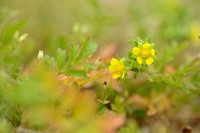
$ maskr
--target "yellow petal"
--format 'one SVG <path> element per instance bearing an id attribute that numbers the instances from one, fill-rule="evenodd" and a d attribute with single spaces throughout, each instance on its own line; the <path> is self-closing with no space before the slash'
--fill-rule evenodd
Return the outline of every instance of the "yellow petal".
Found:
<path id="1" fill-rule="evenodd" d="M 114 65 L 119 63 L 119 61 L 117 59 L 113 58 L 111 60 L 111 65 Z"/>
<path id="2" fill-rule="evenodd" d="M 124 70 L 121 76 L 122 80 L 123 79 L 125 75 L 125 71 Z"/>
<path id="3" fill-rule="evenodd" d="M 154 58 L 150 57 L 146 59 L 146 64 L 148 65 L 152 64 L 154 60 L 152 59 Z"/>
<path id="4" fill-rule="evenodd" d="M 133 54 L 136 55 L 140 54 L 140 49 L 138 47 L 134 47 L 133 50 Z"/>
<path id="5" fill-rule="evenodd" d="M 109 66 L 109 71 L 111 72 L 115 72 L 115 67 L 112 65 Z"/>
<path id="6" fill-rule="evenodd" d="M 115 79 L 119 78 L 119 77 L 122 75 L 118 73 L 114 73 L 113 75 L 112 73 L 112 77 Z"/>
<path id="7" fill-rule="evenodd" d="M 155 50 L 153 49 L 151 49 L 151 55 L 154 56 L 155 54 Z"/>
<path id="8" fill-rule="evenodd" d="M 150 44 L 149 43 L 145 43 L 143 46 L 143 48 L 147 48 L 146 49 L 150 47 Z"/>
<path id="9" fill-rule="evenodd" d="M 143 62 L 143 58 L 139 57 L 138 56 L 137 60 L 139 64 L 142 64 Z"/>
<path id="10" fill-rule="evenodd" d="M 142 58 L 146 58 L 149 57 L 150 51 L 149 49 L 143 49 L 141 52 L 141 56 Z"/>

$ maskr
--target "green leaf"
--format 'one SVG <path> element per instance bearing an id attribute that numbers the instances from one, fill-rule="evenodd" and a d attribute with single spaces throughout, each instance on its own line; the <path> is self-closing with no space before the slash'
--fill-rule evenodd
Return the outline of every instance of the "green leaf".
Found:
<path id="1" fill-rule="evenodd" d="M 132 51 L 129 51 L 128 53 L 128 57 L 132 60 L 134 60 L 135 59 Z"/>
<path id="2" fill-rule="evenodd" d="M 178 89 L 180 89 L 184 91 L 186 93 L 190 93 L 190 91 L 188 87 L 181 81 L 177 79 L 175 80 L 174 80 L 168 76 L 166 76 L 159 74 L 154 74 L 148 77 L 151 82 L 162 83 L 167 84 L 165 85 L 169 85 Z"/>
<path id="3" fill-rule="evenodd" d="M 20 20 L 22 21 L 17 21 L 19 22 L 14 23 L 11 25 L 7 25 L 7 26 L 3 28 L 1 35 L 1 41 L 5 46 L 5 44 L 9 44 L 10 45 L 9 43 L 11 43 L 14 35 L 16 32 L 18 30 L 23 27 L 26 22 L 25 20 Z"/>
<path id="4" fill-rule="evenodd" d="M 88 63 L 90 62 L 86 63 L 88 62 L 78 62 L 75 64 L 79 64 L 92 69 L 96 69 L 97 67 L 92 63 Z"/>
<path id="5" fill-rule="evenodd" d="M 66 57 L 66 51 L 61 49 L 60 47 L 58 50 L 57 48 L 56 57 L 57 63 L 59 70 L 61 70 L 66 62 L 67 58 Z"/>
<path id="6" fill-rule="evenodd" d="M 85 71 L 77 70 L 70 70 L 64 73 L 69 76 L 71 76 L 77 78 L 83 79 L 87 79 L 88 77 L 87 78 L 87 73 Z"/>
<path id="7" fill-rule="evenodd" d="M 181 89 L 186 93 L 190 93 L 189 88 L 187 88 L 187 86 L 181 81 L 177 81 L 176 83 L 176 87 Z"/>
<path id="8" fill-rule="evenodd" d="M 70 56 L 69 54 L 70 58 L 69 56 L 69 62 L 67 68 L 71 67 L 71 66 L 75 60 L 77 56 L 79 48 L 79 46 L 75 44 L 72 44 L 72 46 L 70 52 Z"/>
<path id="9" fill-rule="evenodd" d="M 133 77 L 135 80 L 137 78 L 138 72 L 134 72 Z"/>
<path id="10" fill-rule="evenodd" d="M 44 62 L 46 63 L 51 67 L 55 67 L 56 66 L 56 62 L 54 57 L 51 57 L 47 55 L 44 57 Z"/>
<path id="11" fill-rule="evenodd" d="M 97 43 L 94 41 L 89 37 L 90 38 L 87 38 L 80 51 L 78 58 L 76 60 L 78 61 L 84 58 L 89 57 L 96 51 L 97 47 Z"/>
<path id="12" fill-rule="evenodd" d="M 161 53 L 160 51 L 161 55 L 159 55 L 159 61 L 160 59 L 159 63 L 159 67 L 162 68 L 166 65 L 164 64 L 166 64 L 174 59 L 174 55 L 175 56 L 179 53 L 185 48 L 189 45 L 185 42 L 179 44 L 175 43 L 170 46 L 170 47 L 168 46 L 164 48 L 162 52 Z"/>
<path id="13" fill-rule="evenodd" d="M 125 126 L 121 127 L 117 133 L 142 133 L 142 132 L 139 128 L 136 122 L 132 120 L 128 120 L 130 121 L 127 121 Z"/>
<path id="14" fill-rule="evenodd" d="M 138 47 L 139 44 L 142 45 L 144 44 L 144 41 L 139 38 L 136 38 L 128 41 L 129 43 L 130 44 L 134 47 Z"/>

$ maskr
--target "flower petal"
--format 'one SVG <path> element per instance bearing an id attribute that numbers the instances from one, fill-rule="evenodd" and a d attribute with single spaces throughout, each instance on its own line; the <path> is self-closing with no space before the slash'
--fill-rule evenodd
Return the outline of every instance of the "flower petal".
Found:
<path id="1" fill-rule="evenodd" d="M 123 79 L 125 75 L 125 71 L 124 70 L 121 76 L 122 80 Z"/>
<path id="2" fill-rule="evenodd" d="M 149 49 L 150 45 L 149 43 L 145 43 L 143 46 L 143 48 L 147 49 L 148 47 Z"/>
<path id="3" fill-rule="evenodd" d="M 133 50 L 133 54 L 136 55 L 140 54 L 140 49 L 138 47 L 134 47 Z"/>
<path id="4" fill-rule="evenodd" d="M 112 58 L 111 61 L 111 65 L 114 65 L 119 63 L 119 62 L 116 58 Z"/>
<path id="5" fill-rule="evenodd" d="M 153 62 L 154 61 L 152 57 L 150 57 L 146 59 L 146 61 L 147 65 L 151 65 Z"/>
<path id="6" fill-rule="evenodd" d="M 112 77 L 115 79 L 119 78 L 119 77 L 122 75 L 118 73 L 114 73 L 113 75 L 112 73 Z"/>
<path id="7" fill-rule="evenodd" d="M 153 49 L 151 49 L 151 55 L 154 56 L 155 54 L 155 50 Z"/>
<path id="8" fill-rule="evenodd" d="M 114 66 L 112 65 L 109 66 L 109 71 L 111 72 L 115 72 L 116 71 Z"/>
<path id="9" fill-rule="evenodd" d="M 139 64 L 142 64 L 143 62 L 143 58 L 139 57 L 138 56 L 137 60 Z"/>

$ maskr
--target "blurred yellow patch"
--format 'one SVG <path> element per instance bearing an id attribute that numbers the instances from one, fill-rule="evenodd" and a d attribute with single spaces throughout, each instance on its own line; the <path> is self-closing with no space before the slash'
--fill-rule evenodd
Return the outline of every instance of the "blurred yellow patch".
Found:
<path id="1" fill-rule="evenodd" d="M 133 54 L 136 55 L 140 54 L 140 49 L 138 47 L 134 47 L 133 50 Z"/>
<path id="2" fill-rule="evenodd" d="M 118 60 L 114 58 L 112 58 L 111 63 L 111 65 L 109 67 L 109 71 L 114 73 L 112 75 L 112 76 L 114 79 L 119 78 L 119 77 L 124 78 L 125 72 L 125 66 L 122 60 Z"/>
<path id="3" fill-rule="evenodd" d="M 198 37 L 200 34 L 200 24 L 197 22 L 195 21 L 191 23 L 190 28 L 190 38 L 194 45 L 198 45 L 196 44 L 200 43 L 200 39 Z"/>
<path id="4" fill-rule="evenodd" d="M 141 46 L 143 47 L 134 47 L 133 49 L 133 53 L 136 58 L 138 63 L 140 64 L 144 64 L 151 65 L 154 61 L 155 51 L 153 47 L 150 45 L 152 44 L 146 43 Z"/>

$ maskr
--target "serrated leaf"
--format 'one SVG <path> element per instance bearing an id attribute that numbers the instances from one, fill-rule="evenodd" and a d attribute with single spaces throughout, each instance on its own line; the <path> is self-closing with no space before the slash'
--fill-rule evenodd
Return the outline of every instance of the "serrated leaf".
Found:
<path id="1" fill-rule="evenodd" d="M 88 79 L 87 74 L 85 71 L 77 70 L 70 70 L 64 73 L 68 76 L 71 76 L 77 78 L 84 79 Z"/>
<path id="2" fill-rule="evenodd" d="M 159 56 L 159 60 L 160 60 L 159 64 L 161 68 L 165 66 L 165 64 L 173 60 L 174 59 L 174 55 L 175 56 L 179 53 L 185 48 L 189 45 L 188 44 L 184 42 L 182 43 L 179 44 L 179 45 L 175 43 L 173 44 L 169 47 L 169 46 L 165 48 L 164 49 L 161 53 L 163 54 Z"/>
<path id="3" fill-rule="evenodd" d="M 128 57 L 133 60 L 135 59 L 133 54 L 132 51 L 129 51 L 128 53 Z"/>
<path id="4" fill-rule="evenodd" d="M 89 37 L 90 38 L 87 38 L 80 51 L 79 55 L 76 60 L 78 61 L 84 58 L 89 57 L 96 51 L 97 47 L 97 43 L 94 41 Z"/>
<path id="5" fill-rule="evenodd" d="M 85 62 L 79 62 L 75 64 L 79 64 L 92 69 L 96 69 L 97 68 L 93 63 Z"/>
<path id="6" fill-rule="evenodd" d="M 133 39 L 131 40 L 129 40 L 128 43 L 134 47 L 135 47 L 135 44 Z"/>
<path id="7" fill-rule="evenodd" d="M 139 38 L 134 38 L 136 39 L 129 40 L 129 44 L 130 44 L 134 47 L 138 47 L 139 43 L 141 45 L 143 45 L 144 41 Z"/>
<path id="8" fill-rule="evenodd" d="M 179 80 L 175 80 L 175 81 L 171 78 L 168 76 L 164 76 L 160 74 L 155 74 L 153 75 L 152 75 L 148 77 L 151 82 L 163 83 L 167 85 L 169 85 L 178 89 L 180 89 L 187 93 L 191 92 L 190 91 L 189 88 L 187 88 L 185 84 L 181 81 Z"/>
<path id="9" fill-rule="evenodd" d="M 190 93 L 189 88 L 187 88 L 185 84 L 183 82 L 179 81 L 177 81 L 176 86 L 176 87 L 181 89 L 186 93 Z"/>
<path id="10" fill-rule="evenodd" d="M 58 50 L 57 48 L 56 57 L 57 63 L 59 70 L 61 70 L 66 62 L 66 58 L 67 60 L 66 55 L 66 51 L 59 48 Z"/>
<path id="11" fill-rule="evenodd" d="M 73 43 L 70 51 L 70 53 L 69 57 L 70 55 L 69 60 L 68 67 L 66 68 L 68 68 L 72 65 L 76 58 L 78 53 L 79 47 L 78 45 L 74 44 Z"/>
<path id="12" fill-rule="evenodd" d="M 56 66 L 56 62 L 54 57 L 51 57 L 47 55 L 44 57 L 44 62 L 48 64 L 49 66 L 54 67 Z"/>

